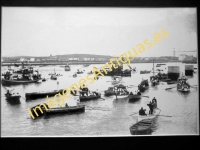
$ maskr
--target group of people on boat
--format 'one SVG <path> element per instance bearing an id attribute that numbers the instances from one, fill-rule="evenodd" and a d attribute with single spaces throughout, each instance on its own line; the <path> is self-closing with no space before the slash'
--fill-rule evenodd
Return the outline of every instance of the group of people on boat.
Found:
<path id="1" fill-rule="evenodd" d="M 20 94 L 18 93 L 10 93 L 10 91 L 8 89 L 7 92 L 5 95 L 8 97 L 12 96 L 16 96 Z"/>
<path id="2" fill-rule="evenodd" d="M 138 91 L 135 91 L 136 95 L 141 95 L 141 94 L 140 90 L 136 90 Z M 129 95 L 134 95 L 131 91 Z"/>
<path id="3" fill-rule="evenodd" d="M 98 96 L 99 95 L 97 91 L 98 91 L 98 90 L 91 93 L 87 87 L 85 87 L 84 83 L 82 88 L 80 85 L 80 91 L 81 89 L 80 94 L 83 98 L 84 97 L 94 95 L 94 96 Z"/>
<path id="4" fill-rule="evenodd" d="M 186 82 L 186 78 L 183 78 L 179 80 L 178 83 L 178 88 L 184 90 L 184 88 L 185 88 L 189 89 L 190 87 L 190 85 Z"/>
<path id="5" fill-rule="evenodd" d="M 149 110 L 150 108 L 149 113 L 149 114 L 153 114 L 154 109 L 158 108 L 157 107 L 157 101 L 155 97 L 151 100 L 153 101 L 150 101 L 150 103 L 146 105 L 149 106 Z M 141 109 L 139 111 L 139 115 L 145 116 L 146 115 L 147 115 L 145 111 L 147 110 L 145 108 L 144 110 L 142 106 Z"/>

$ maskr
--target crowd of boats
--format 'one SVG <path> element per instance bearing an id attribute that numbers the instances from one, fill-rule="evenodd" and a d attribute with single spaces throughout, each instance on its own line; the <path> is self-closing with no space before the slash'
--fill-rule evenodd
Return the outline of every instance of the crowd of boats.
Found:
<path id="1" fill-rule="evenodd" d="M 127 85 L 122 84 L 122 77 L 127 75 L 131 73 L 133 74 L 136 72 L 136 68 L 124 71 L 123 68 L 119 68 L 119 70 L 115 70 L 111 71 L 107 70 L 109 75 L 112 76 L 111 86 L 106 89 L 101 92 L 97 91 L 90 91 L 88 88 L 80 87 L 80 90 L 75 89 L 70 92 L 76 98 L 77 102 L 77 106 L 68 106 L 66 102 L 65 107 L 58 107 L 50 108 L 45 102 L 43 106 L 37 105 L 31 108 L 31 114 L 37 116 L 40 114 L 46 114 L 65 113 L 69 113 L 69 114 L 77 112 L 85 112 L 85 105 L 80 104 L 82 102 L 90 100 L 100 99 L 103 91 L 104 97 L 114 96 L 118 99 L 124 99 L 128 98 L 130 102 L 135 102 L 139 100 L 143 97 L 149 97 L 142 94 L 142 93 L 149 88 L 149 83 L 148 79 L 142 79 L 139 85 L 131 85 L 125 86 Z M 17 93 L 13 93 L 4 86 L 9 85 L 20 84 L 37 82 L 40 80 L 46 81 L 41 76 L 38 70 L 34 70 L 33 67 L 27 66 L 24 66 L 16 71 L 9 69 L 1 75 L 3 76 L 2 81 L 2 85 L 7 89 L 7 93 L 5 93 L 6 98 L 12 100 L 19 100 L 22 96 Z M 156 102 L 156 107 L 153 105 L 153 110 L 146 114 L 137 112 L 141 115 L 138 115 L 138 122 L 130 127 L 130 133 L 133 134 L 149 133 L 151 128 L 153 124 L 153 119 L 160 114 L 161 109 L 157 108 L 157 101 Z M 157 75 L 154 74 L 154 63 L 153 65 L 153 76 L 150 77 L 151 86 L 158 86 L 160 82 L 166 82 L 170 84 L 176 84 L 177 90 L 181 92 L 189 92 L 191 86 L 187 83 L 187 79 L 185 76 L 181 76 L 176 82 L 170 83 L 171 79 L 168 79 L 167 75 L 159 71 Z M 34 100 L 38 98 L 50 97 L 62 92 L 63 89 L 57 89 L 59 90 L 50 91 L 25 93 L 25 100 Z M 51 79 L 56 80 L 57 76 L 61 76 L 60 74 L 56 74 L 54 69 L 54 73 L 50 73 Z M 74 78 L 78 74 L 82 74 L 85 70 L 78 69 L 73 75 Z M 64 70 L 67 71 L 71 71 L 71 67 L 67 64 Z M 133 87 L 135 86 L 139 89 L 134 92 L 128 89 Z M 37 107 L 41 107 L 42 113 L 40 109 L 36 109 Z M 91 71 L 87 74 L 92 74 L 93 72 Z M 166 89 L 171 89 L 175 87 L 171 87 Z M 151 103 L 147 106 L 150 107 Z M 87 65 L 83 66 L 87 68 Z M 154 100 L 152 103 L 155 103 Z"/>

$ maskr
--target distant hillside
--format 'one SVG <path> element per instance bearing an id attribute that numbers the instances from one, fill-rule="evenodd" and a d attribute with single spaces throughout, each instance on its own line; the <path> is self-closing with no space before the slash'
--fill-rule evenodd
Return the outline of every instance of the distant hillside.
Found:
<path id="1" fill-rule="evenodd" d="M 53 57 L 57 56 L 59 58 L 111 58 L 111 56 L 107 55 L 102 55 L 88 54 L 67 54 L 63 55 L 56 55 Z M 32 58 L 47 57 L 51 57 L 49 56 L 13 56 L 15 57 L 10 56 L 9 58 Z"/>
<path id="2" fill-rule="evenodd" d="M 111 56 L 107 55 L 102 55 L 88 54 L 67 54 L 65 55 L 56 55 L 57 57 L 62 58 L 111 58 Z"/>

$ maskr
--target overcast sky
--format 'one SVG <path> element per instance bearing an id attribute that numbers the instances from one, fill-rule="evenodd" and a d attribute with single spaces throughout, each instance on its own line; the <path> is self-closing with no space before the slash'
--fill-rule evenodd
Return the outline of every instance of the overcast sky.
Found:
<path id="1" fill-rule="evenodd" d="M 169 37 L 143 53 L 139 56 L 144 57 L 173 56 L 173 50 L 182 51 L 192 51 L 197 50 L 197 25 L 196 8 L 104 8 L 92 7 L 88 8 L 74 7 L 44 7 L 2 7 L 2 37 L 1 46 L 2 56 L 43 56 L 69 54 L 95 54 L 117 56 L 131 49 L 148 38 L 150 42 L 152 40 L 154 33 L 159 32 L 163 27 L 169 33 Z M 196 56 L 196 53 L 189 52 L 189 53 L 181 52 L 183 53 Z M 182 53 L 177 53 L 176 56 L 177 56 Z"/>

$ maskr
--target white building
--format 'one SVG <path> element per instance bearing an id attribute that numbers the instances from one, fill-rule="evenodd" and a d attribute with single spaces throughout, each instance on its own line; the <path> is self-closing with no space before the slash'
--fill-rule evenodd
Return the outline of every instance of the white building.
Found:
<path id="1" fill-rule="evenodd" d="M 25 59 L 24 58 L 20 58 L 20 61 L 25 61 Z"/>
<path id="2" fill-rule="evenodd" d="M 35 61 L 35 58 L 30 58 L 30 61 Z"/>
<path id="3" fill-rule="evenodd" d="M 182 55 L 179 55 L 179 60 L 182 61 L 188 56 L 184 54 L 180 54 Z"/>

